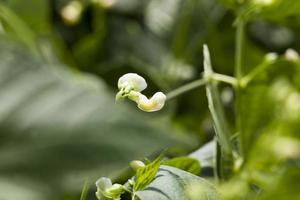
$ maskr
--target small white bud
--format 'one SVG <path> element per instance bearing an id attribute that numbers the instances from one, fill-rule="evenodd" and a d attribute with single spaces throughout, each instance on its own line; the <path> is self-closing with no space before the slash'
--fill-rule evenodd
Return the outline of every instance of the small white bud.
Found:
<path id="1" fill-rule="evenodd" d="M 141 94 L 139 97 L 138 102 L 137 100 L 138 108 L 139 108 L 144 111 L 148 112 L 152 112 L 160 110 L 164 106 L 166 99 L 166 95 L 161 92 L 157 92 L 149 99 L 144 95 Z"/>
<path id="2" fill-rule="evenodd" d="M 290 61 L 298 61 L 300 58 L 300 57 L 298 53 L 298 52 L 293 49 L 287 49 L 284 55 L 285 59 L 286 59 Z"/>
<path id="3" fill-rule="evenodd" d="M 134 171 L 138 171 L 137 170 L 146 166 L 142 161 L 138 160 L 135 160 L 130 162 L 130 166 Z"/>
<path id="4" fill-rule="evenodd" d="M 278 54 L 272 52 L 267 54 L 266 54 L 264 59 L 266 59 L 264 60 L 268 62 L 271 63 L 277 60 L 278 58 Z"/>
<path id="5" fill-rule="evenodd" d="M 61 15 L 63 19 L 66 24 L 73 25 L 77 23 L 80 20 L 83 9 L 83 6 L 81 2 L 77 1 L 72 1 L 64 7 L 61 11 Z"/>

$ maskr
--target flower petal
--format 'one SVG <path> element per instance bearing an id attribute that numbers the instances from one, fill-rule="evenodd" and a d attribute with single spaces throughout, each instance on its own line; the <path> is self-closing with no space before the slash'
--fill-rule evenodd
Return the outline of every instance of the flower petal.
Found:
<path id="1" fill-rule="evenodd" d="M 166 100 L 166 96 L 165 94 L 161 92 L 157 92 L 152 96 L 150 100 L 144 95 L 141 94 L 138 101 L 137 100 L 138 106 L 139 108 L 144 111 L 148 112 L 152 112 L 157 111 L 162 109 L 164 105 Z"/>
<path id="2" fill-rule="evenodd" d="M 143 91 L 147 86 L 147 84 L 144 78 L 139 75 L 135 73 L 128 73 L 119 78 L 118 83 L 118 87 L 119 89 L 126 88 L 130 88 L 132 90 L 139 92 Z M 129 90 L 128 92 L 130 92 Z"/>

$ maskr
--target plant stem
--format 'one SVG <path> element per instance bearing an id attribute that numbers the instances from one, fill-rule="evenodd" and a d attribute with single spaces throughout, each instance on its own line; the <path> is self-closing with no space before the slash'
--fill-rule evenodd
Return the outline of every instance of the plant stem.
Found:
<path id="1" fill-rule="evenodd" d="M 241 87 L 241 81 L 243 76 L 243 72 L 242 68 L 243 62 L 242 57 L 243 59 L 243 50 L 244 30 L 245 22 L 242 16 L 242 11 L 240 11 L 236 22 L 237 29 L 236 30 L 236 42 L 235 63 L 235 76 L 237 80 L 236 95 L 236 125 L 237 131 L 240 135 L 239 140 L 239 145 L 240 153 L 243 157 L 244 154 L 243 143 L 244 140 L 242 131 L 241 110 L 241 98 L 240 94 L 241 90 L 240 85 Z"/>
<path id="2" fill-rule="evenodd" d="M 167 99 L 169 100 L 174 98 L 182 94 L 197 88 L 206 84 L 206 80 L 203 78 L 196 80 L 192 82 L 182 86 L 172 91 L 167 94 Z"/>
<path id="3" fill-rule="evenodd" d="M 167 99 L 169 100 L 174 98 L 180 95 L 185 93 L 202 86 L 206 84 L 207 82 L 208 81 L 204 78 L 202 78 L 197 80 L 196 80 L 180 87 L 172 91 L 167 94 Z M 237 80 L 233 77 L 221 74 L 216 73 L 212 73 L 211 77 L 210 78 L 216 81 L 221 82 L 227 83 L 233 86 L 236 86 L 237 84 Z"/>
<path id="4" fill-rule="evenodd" d="M 82 190 L 80 198 L 80 200 L 86 200 L 87 198 L 87 197 L 89 190 L 89 181 L 88 178 L 85 182 L 83 187 Z"/>
<path id="5" fill-rule="evenodd" d="M 214 79 L 216 74 L 213 71 L 211 65 L 210 56 L 208 48 L 205 44 L 204 47 L 204 75 L 205 77 L 208 81 L 206 85 L 206 90 L 208 102 L 208 106 L 211 113 L 214 124 L 215 131 L 218 139 L 219 143 L 226 153 L 230 155 L 232 152 L 232 146 L 230 140 L 230 133 L 225 116 L 221 101 L 219 92 L 217 87 L 217 83 Z M 226 76 L 221 75 L 223 76 L 217 76 L 224 78 L 224 77 L 229 78 Z"/>
<path id="6" fill-rule="evenodd" d="M 236 78 L 229 76 L 221 74 L 215 73 L 212 74 L 212 79 L 218 81 L 230 84 L 230 85 L 235 86 L 237 85 L 237 81 Z"/>
<path id="7" fill-rule="evenodd" d="M 243 74 L 242 68 L 243 62 L 242 64 L 243 49 L 244 25 L 244 19 L 243 21 L 242 17 L 238 17 L 236 23 L 237 28 L 236 33 L 236 44 L 235 66 L 235 75 L 238 81 L 242 78 Z"/>
<path id="8" fill-rule="evenodd" d="M 274 53 L 271 53 L 267 54 L 263 62 L 252 70 L 252 71 L 243 77 L 241 78 L 240 83 L 240 87 L 244 88 L 245 87 L 258 75 L 262 73 L 276 61 L 278 56 Z"/>

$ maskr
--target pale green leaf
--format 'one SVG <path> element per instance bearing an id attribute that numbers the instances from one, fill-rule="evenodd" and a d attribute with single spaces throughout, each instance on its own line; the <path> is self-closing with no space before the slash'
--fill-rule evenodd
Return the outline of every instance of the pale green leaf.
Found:
<path id="1" fill-rule="evenodd" d="M 172 158 L 174 159 L 167 160 L 163 162 L 163 165 L 171 166 L 188 172 L 197 175 L 199 175 L 201 171 L 201 166 L 199 161 L 193 158 L 187 157 L 178 157 L 176 158 Z"/>
<path id="2" fill-rule="evenodd" d="M 162 155 L 161 155 L 152 162 L 144 167 L 139 168 L 136 173 L 136 181 L 134 185 L 134 191 L 143 190 L 146 186 L 152 182 L 156 175 L 160 166 L 162 158 Z"/>

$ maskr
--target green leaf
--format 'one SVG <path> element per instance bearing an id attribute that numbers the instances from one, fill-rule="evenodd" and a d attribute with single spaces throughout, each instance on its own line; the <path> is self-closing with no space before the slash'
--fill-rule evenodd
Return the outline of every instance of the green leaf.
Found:
<path id="1" fill-rule="evenodd" d="M 187 157 L 179 157 L 175 158 L 172 159 L 168 160 L 167 160 L 163 162 L 163 165 L 171 166 L 188 172 L 193 174 L 198 175 L 200 174 L 201 170 L 200 162 L 197 160 L 193 158 Z"/>
<path id="2" fill-rule="evenodd" d="M 23 49 L 12 43 L 0 38 L 0 117 L 1 143 L 0 156 L 0 178 L 14 175 L 14 181 L 18 182 L 21 177 L 32 182 L 40 187 L 50 189 L 45 193 L 45 198 L 59 195 L 59 191 L 63 192 L 66 188 L 81 191 L 83 181 L 90 176 L 92 181 L 101 176 L 112 176 L 134 158 L 144 157 L 154 152 L 180 143 L 178 138 L 167 133 L 174 132 L 170 129 L 154 123 L 155 118 L 149 117 L 135 108 L 124 105 L 115 104 L 114 96 L 100 79 L 89 75 L 70 71 L 65 66 L 47 65 L 31 56 L 27 49 Z M 6 194 L 11 194 L 18 191 L 8 190 Z"/>
<path id="3" fill-rule="evenodd" d="M 200 197 L 199 195 L 197 200 L 207 199 L 212 200 L 218 199 L 218 193 L 213 185 L 209 182 L 204 179 L 199 177 L 192 174 L 176 168 L 167 166 L 161 166 L 157 175 L 154 181 L 143 190 L 135 193 L 142 200 L 151 200 L 155 199 L 160 200 L 185 200 L 189 199 L 187 195 L 187 189 L 193 185 L 197 185 L 203 192 Z"/>
<path id="4" fill-rule="evenodd" d="M 136 173 L 136 181 L 133 188 L 135 190 L 133 191 L 143 190 L 146 186 L 152 182 L 156 175 L 158 171 L 162 159 L 162 155 L 161 155 L 152 162 L 144 167 L 139 168 Z"/>

